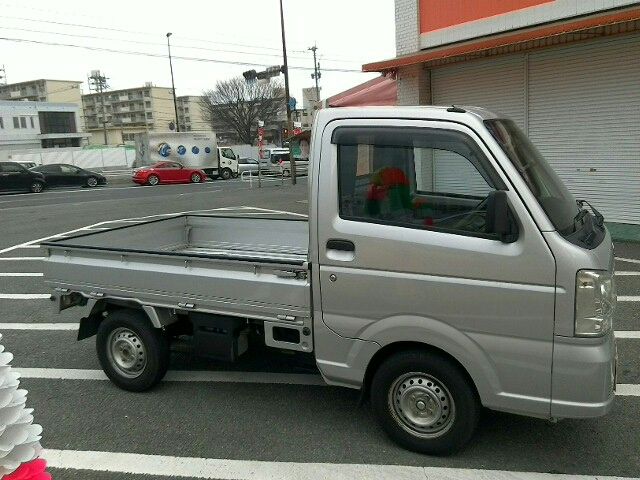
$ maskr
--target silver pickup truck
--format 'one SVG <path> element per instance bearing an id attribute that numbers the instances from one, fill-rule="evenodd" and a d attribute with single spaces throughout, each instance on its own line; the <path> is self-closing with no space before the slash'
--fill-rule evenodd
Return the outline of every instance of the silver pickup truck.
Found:
<path id="1" fill-rule="evenodd" d="M 186 215 L 46 242 L 45 279 L 58 297 L 59 307 L 84 306 L 85 314 L 80 323 L 79 339 L 97 335 L 97 352 L 104 371 L 116 385 L 132 391 L 146 390 L 161 380 L 168 368 L 171 342 L 190 340 L 196 353 L 231 362 L 246 353 L 251 335 L 260 335 L 267 347 L 311 353 L 326 383 L 361 390 L 389 436 L 408 449 L 440 455 L 460 448 L 472 437 L 482 407 L 548 419 L 604 416 L 613 406 L 617 355 L 611 321 L 616 299 L 613 275 L 613 246 L 600 214 L 583 200 L 576 200 L 514 122 L 478 108 L 407 107 L 321 110 L 315 120 L 310 164 L 309 221 Z"/>

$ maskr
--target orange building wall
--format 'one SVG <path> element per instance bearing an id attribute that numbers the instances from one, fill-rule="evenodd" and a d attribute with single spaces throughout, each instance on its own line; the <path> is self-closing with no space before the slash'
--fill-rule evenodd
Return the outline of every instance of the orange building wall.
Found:
<path id="1" fill-rule="evenodd" d="M 507 13 L 552 2 L 556 0 L 420 0 L 420 33 L 426 33 L 447 27 L 506 13 Z"/>

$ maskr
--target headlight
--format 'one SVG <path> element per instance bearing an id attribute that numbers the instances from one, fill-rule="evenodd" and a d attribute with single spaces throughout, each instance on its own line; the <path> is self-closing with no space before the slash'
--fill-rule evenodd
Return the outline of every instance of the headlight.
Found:
<path id="1" fill-rule="evenodd" d="M 577 273 L 576 284 L 575 317 L 575 336 L 586 337 L 593 337 L 602 336 L 611 330 L 616 301 L 615 281 L 611 272 L 604 271 L 582 270 Z"/>

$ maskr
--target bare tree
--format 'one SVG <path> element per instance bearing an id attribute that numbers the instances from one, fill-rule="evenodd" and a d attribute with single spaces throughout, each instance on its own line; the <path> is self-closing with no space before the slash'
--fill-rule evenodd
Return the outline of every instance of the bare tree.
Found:
<path id="1" fill-rule="evenodd" d="M 204 90 L 200 105 L 204 119 L 209 123 L 214 131 L 233 131 L 239 143 L 253 144 L 257 135 L 257 120 L 269 121 L 274 120 L 278 112 L 284 105 L 284 90 L 280 82 L 274 81 L 266 83 L 259 82 L 247 83 L 242 76 L 217 83 L 214 90 Z"/>

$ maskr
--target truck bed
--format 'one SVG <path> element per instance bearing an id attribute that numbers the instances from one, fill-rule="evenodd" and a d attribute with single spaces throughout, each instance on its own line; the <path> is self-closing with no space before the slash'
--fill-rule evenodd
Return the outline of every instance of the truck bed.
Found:
<path id="1" fill-rule="evenodd" d="M 110 298 L 132 301 L 141 304 L 214 313 L 280 322 L 284 317 L 302 323 L 310 318 L 310 294 L 308 268 L 308 223 L 304 220 L 229 217 L 205 215 L 179 215 L 174 217 L 84 234 L 42 243 L 46 250 L 45 281 L 51 288 L 78 292 L 89 298 Z"/>

